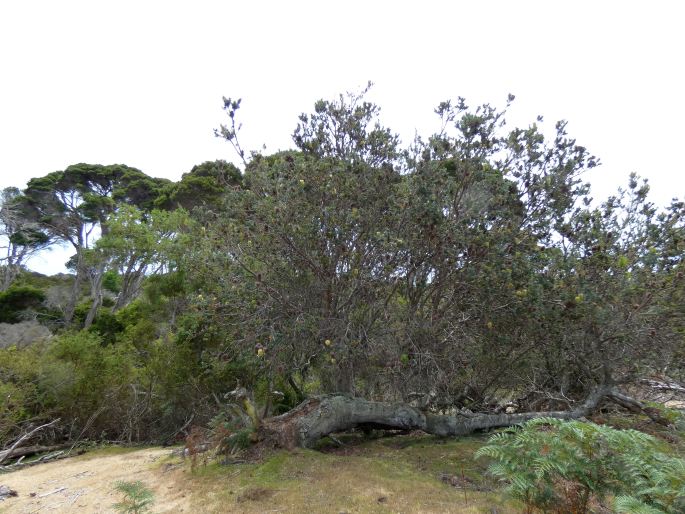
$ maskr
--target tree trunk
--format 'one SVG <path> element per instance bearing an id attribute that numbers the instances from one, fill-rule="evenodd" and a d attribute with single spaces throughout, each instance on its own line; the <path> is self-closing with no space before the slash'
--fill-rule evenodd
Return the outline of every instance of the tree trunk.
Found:
<path id="1" fill-rule="evenodd" d="M 60 444 L 58 445 L 37 445 L 0 451 L 0 460 L 1 458 L 3 463 L 4 461 L 21 457 L 34 455 L 40 453 L 45 453 L 63 449 L 70 447 L 70 444 Z"/>
<path id="2" fill-rule="evenodd" d="M 145 276 L 145 271 L 146 267 L 132 271 L 128 270 L 124 273 L 121 290 L 118 295 L 112 311 L 115 312 L 128 305 L 133 299 L 137 297 L 140 292 Z"/>
<path id="3" fill-rule="evenodd" d="M 419 430 L 438 436 L 460 436 L 469 434 L 479 430 L 516 425 L 535 418 L 548 417 L 563 419 L 574 419 L 589 415 L 596 409 L 602 400 L 615 390 L 610 387 L 598 387 L 579 407 L 568 411 L 532 412 L 508 414 L 470 413 L 457 413 L 453 415 L 438 415 L 424 412 L 406 404 L 396 404 L 370 401 L 343 395 L 328 395 L 307 400 L 286 414 L 264 420 L 259 428 L 260 439 L 283 448 L 310 447 L 326 435 L 359 427 L 364 428 Z"/>
<path id="4" fill-rule="evenodd" d="M 15 278 L 15 274 L 11 264 L 6 264 L 2 270 L 2 279 L 0 283 L 0 292 L 6 291 L 11 285 Z"/>
<path id="5" fill-rule="evenodd" d="M 105 270 L 105 264 L 100 264 L 95 270 L 91 272 L 92 274 L 90 278 L 91 286 L 91 306 L 84 322 L 84 329 L 88 329 L 94 321 L 97 314 L 97 311 L 102 304 L 103 297 L 102 286 Z"/>
<path id="6" fill-rule="evenodd" d="M 81 293 L 81 287 L 83 279 L 84 270 L 83 269 L 83 258 L 81 252 L 81 250 L 77 249 L 77 260 L 74 279 L 70 296 L 64 311 L 64 320 L 67 326 L 71 325 L 75 312 L 75 308 Z"/>

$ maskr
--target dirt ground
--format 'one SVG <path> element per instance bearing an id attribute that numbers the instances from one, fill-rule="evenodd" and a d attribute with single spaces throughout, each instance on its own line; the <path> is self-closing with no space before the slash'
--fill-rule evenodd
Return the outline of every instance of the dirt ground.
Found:
<path id="1" fill-rule="evenodd" d="M 157 448 L 131 451 L 103 451 L 26 468 L 0 476 L 0 484 L 5 485 L 16 491 L 19 496 L 0 502 L 0 513 L 105 513 L 116 512 L 111 506 L 123 498 L 114 488 L 115 482 L 140 480 L 155 492 L 154 512 L 191 512 L 185 492 L 178 489 L 175 475 L 182 472 L 176 467 L 166 466 L 161 462 L 171 454 L 171 450 Z"/>
<path id="2" fill-rule="evenodd" d="M 27 468 L 0 476 L 0 483 L 18 492 L 18 496 L 0 502 L 0 513 L 114 513 L 113 505 L 124 498 L 115 488 L 116 481 L 140 481 L 155 493 L 151 513 L 220 513 L 263 514 L 268 512 L 298 514 L 344 513 L 349 514 L 404 514 L 489 513 L 508 514 L 521 511 L 509 506 L 503 497 L 483 477 L 486 463 L 473 461 L 473 452 L 482 445 L 483 438 L 462 438 L 448 441 L 424 435 L 366 440 L 362 437 L 350 438 L 343 449 L 334 445 L 315 450 L 277 451 L 265 454 L 255 461 L 240 461 L 228 464 L 200 459 L 195 468 L 169 448 L 128 449 L 112 447 L 93 451 L 84 455 Z M 464 477 L 467 489 L 461 488 Z"/>

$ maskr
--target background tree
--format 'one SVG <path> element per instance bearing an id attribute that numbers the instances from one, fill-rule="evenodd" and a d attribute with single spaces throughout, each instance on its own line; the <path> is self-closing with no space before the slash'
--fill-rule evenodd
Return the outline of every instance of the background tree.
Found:
<path id="1" fill-rule="evenodd" d="M 189 173 L 183 174 L 180 181 L 168 185 L 160 196 L 155 202 L 156 206 L 170 210 L 181 208 L 190 211 L 199 206 L 216 210 L 222 206 L 225 195 L 228 189 L 240 186 L 242 179 L 241 173 L 234 165 L 223 160 L 207 161 L 193 167 Z"/>
<path id="2" fill-rule="evenodd" d="M 31 219 L 40 225 L 55 238 L 72 246 L 75 251 L 74 263 L 75 279 L 70 299 L 64 309 L 64 318 L 67 323 L 71 321 L 83 281 L 87 279 L 90 283 L 92 304 L 86 319 L 86 326 L 90 325 L 102 300 L 102 280 L 105 264 L 97 261 L 92 253 L 87 261 L 86 256 L 97 237 L 107 234 L 107 218 L 122 202 L 146 208 L 151 208 L 161 189 L 168 181 L 153 179 L 136 169 L 121 165 L 109 166 L 80 164 L 69 167 L 65 170 L 51 173 L 41 178 L 31 179 L 24 193 L 27 211 Z"/>
<path id="3" fill-rule="evenodd" d="M 22 197 L 19 188 L 9 187 L 0 192 L 0 239 L 3 243 L 3 254 L 0 260 L 2 267 L 2 279 L 0 283 L 0 291 L 5 291 L 10 287 L 29 257 L 51 245 L 52 241 L 50 237 L 38 223 L 27 218 L 22 208 Z"/>
<path id="4" fill-rule="evenodd" d="M 115 312 L 128 304 L 139 296 L 145 278 L 151 275 L 168 273 L 172 271 L 179 258 L 179 248 L 186 247 L 183 237 L 191 223 L 185 210 L 164 211 L 156 210 L 146 213 L 131 205 L 123 205 L 107 219 L 107 233 L 96 242 L 95 249 L 99 255 L 98 260 L 108 263 L 106 268 L 116 272 L 119 280 L 118 293 L 113 308 Z"/>

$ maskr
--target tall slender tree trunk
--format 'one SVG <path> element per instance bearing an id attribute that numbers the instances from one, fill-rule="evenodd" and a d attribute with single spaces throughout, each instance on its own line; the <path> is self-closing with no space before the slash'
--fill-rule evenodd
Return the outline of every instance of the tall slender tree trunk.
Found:
<path id="1" fill-rule="evenodd" d="M 14 264 L 9 263 L 3 268 L 2 281 L 0 284 L 0 292 L 4 292 L 11 286 L 17 275 L 18 271 Z"/>
<path id="2" fill-rule="evenodd" d="M 64 321 L 67 326 L 71 325 L 74 316 L 76 305 L 81 293 L 81 288 L 83 281 L 84 270 L 83 255 L 83 251 L 80 240 L 79 242 L 79 246 L 76 246 L 77 258 L 74 281 L 70 296 L 64 310 Z"/>
<path id="3" fill-rule="evenodd" d="M 91 326 L 95 319 L 98 309 L 102 305 L 103 295 L 102 288 L 105 270 L 105 264 L 103 263 L 95 267 L 93 274 L 90 279 L 91 283 L 91 306 L 84 322 L 84 328 L 87 329 Z"/>
<path id="4" fill-rule="evenodd" d="M 7 291 L 21 271 L 21 267 L 27 256 L 27 248 L 22 249 L 21 251 L 17 251 L 16 246 L 10 243 L 11 249 L 8 253 L 6 261 L 7 263 L 4 268 L 3 272 L 2 281 L 0 284 L 0 291 Z"/>

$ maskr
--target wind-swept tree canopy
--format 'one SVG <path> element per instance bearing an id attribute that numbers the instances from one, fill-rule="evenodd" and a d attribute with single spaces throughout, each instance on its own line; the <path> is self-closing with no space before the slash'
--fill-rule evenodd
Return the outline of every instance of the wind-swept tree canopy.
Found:
<path id="1" fill-rule="evenodd" d="M 0 257 L 0 264 L 2 268 L 2 281 L 0 285 L 0 292 L 8 289 L 30 256 L 49 246 L 52 240 L 47 231 L 38 223 L 28 218 L 23 208 L 23 198 L 18 188 L 8 187 L 0 192 L 0 237 L 3 253 Z"/>
<path id="2" fill-rule="evenodd" d="M 241 173 L 234 165 L 222 160 L 208 161 L 193 167 L 189 173 L 183 174 L 180 181 L 167 186 L 162 194 L 156 201 L 156 205 L 168 209 L 183 208 L 189 211 L 196 207 L 204 207 L 216 209 L 220 207 L 225 194 L 228 189 L 240 186 L 242 179 Z"/>
<path id="3" fill-rule="evenodd" d="M 28 218 L 39 224 L 46 232 L 56 239 L 71 245 L 76 252 L 73 267 L 76 273 L 76 279 L 71 297 L 64 309 L 65 321 L 70 322 L 73 316 L 76 301 L 82 281 L 87 277 L 91 285 L 93 304 L 87 320 L 87 326 L 93 321 L 97 308 L 101 302 L 101 284 L 104 267 L 92 254 L 87 264 L 85 256 L 98 236 L 108 234 L 107 220 L 120 204 L 136 205 L 142 208 L 150 208 L 168 181 L 150 178 L 139 170 L 123 165 L 101 165 L 77 164 L 30 181 L 24 192 L 25 211 Z"/>

